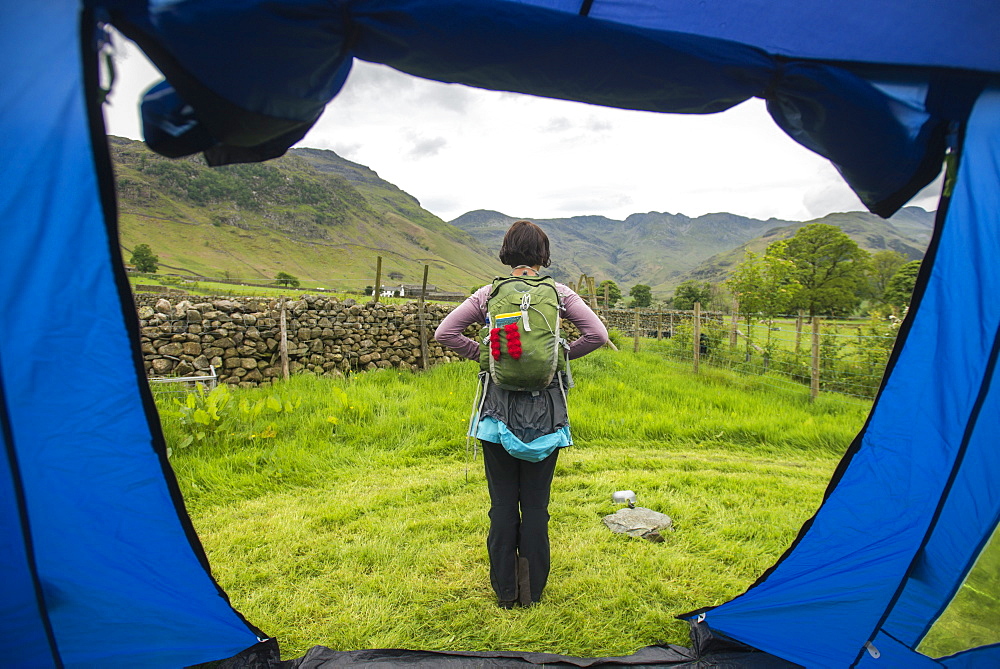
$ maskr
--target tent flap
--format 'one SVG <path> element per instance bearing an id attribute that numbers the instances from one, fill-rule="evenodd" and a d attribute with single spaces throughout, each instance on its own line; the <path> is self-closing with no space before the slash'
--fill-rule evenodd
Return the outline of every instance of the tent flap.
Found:
<path id="1" fill-rule="evenodd" d="M 211 0 L 195 3 L 170 3 L 149 8 L 137 1 L 116 12 L 124 32 L 137 41 L 171 81 L 148 92 L 143 105 L 144 130 L 150 147 L 170 156 L 206 151 L 210 165 L 275 157 L 301 139 L 345 82 L 353 57 L 386 64 L 408 73 L 440 81 L 643 111 L 704 114 L 723 111 L 752 97 L 765 97 L 775 121 L 797 142 L 831 160 L 870 211 L 889 217 L 938 174 L 943 156 L 946 122 L 921 108 L 905 107 L 857 74 L 833 65 L 773 58 L 762 50 L 723 40 L 584 17 L 524 3 L 459 0 L 372 0 L 338 6 L 306 0 L 242 4 Z M 254 49 L 246 50 L 247 36 L 252 34 Z"/>

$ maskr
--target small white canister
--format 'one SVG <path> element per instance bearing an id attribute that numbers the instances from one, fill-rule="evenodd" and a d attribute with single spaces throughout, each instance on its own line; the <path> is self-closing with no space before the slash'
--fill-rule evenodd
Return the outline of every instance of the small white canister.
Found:
<path id="1" fill-rule="evenodd" d="M 637 498 L 635 493 L 631 490 L 615 491 L 612 496 L 612 501 L 617 504 L 628 504 L 629 508 L 634 508 Z"/>

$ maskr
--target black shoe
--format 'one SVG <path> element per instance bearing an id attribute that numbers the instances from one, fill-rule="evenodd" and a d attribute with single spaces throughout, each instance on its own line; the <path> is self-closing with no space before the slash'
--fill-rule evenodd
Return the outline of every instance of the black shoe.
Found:
<path id="1" fill-rule="evenodd" d="M 506 609 L 512 609 L 516 606 L 516 601 L 512 600 L 498 600 L 497 604 L 499 608 Z"/>

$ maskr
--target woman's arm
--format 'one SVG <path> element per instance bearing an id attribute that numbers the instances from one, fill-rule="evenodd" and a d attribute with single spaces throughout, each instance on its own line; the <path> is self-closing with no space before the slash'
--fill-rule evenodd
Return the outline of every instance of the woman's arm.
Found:
<path id="1" fill-rule="evenodd" d="M 441 321 L 434 334 L 435 340 L 466 358 L 474 360 L 479 360 L 479 343 L 464 335 L 464 330 L 473 323 L 484 324 L 484 307 L 492 286 L 488 285 L 478 290 L 452 311 Z"/>
<path id="2" fill-rule="evenodd" d="M 569 359 L 575 359 L 581 357 L 603 346 L 608 340 L 608 333 L 604 324 L 597 315 L 578 294 L 566 288 L 563 296 L 565 308 L 564 317 L 579 329 L 582 336 L 570 344 Z"/>

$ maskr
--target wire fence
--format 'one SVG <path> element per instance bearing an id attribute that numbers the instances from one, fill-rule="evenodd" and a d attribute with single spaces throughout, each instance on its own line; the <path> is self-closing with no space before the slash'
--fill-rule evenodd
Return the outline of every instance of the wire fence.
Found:
<path id="1" fill-rule="evenodd" d="M 785 387 L 808 388 L 813 399 L 822 391 L 869 400 L 877 394 L 896 336 L 899 322 L 862 319 L 826 320 L 797 315 L 763 319 L 756 315 L 703 312 L 697 306 L 693 311 L 647 309 L 602 310 L 602 315 L 610 327 L 633 339 L 633 350 L 645 349 L 661 353 L 670 359 L 691 364 L 696 372 L 702 363 L 740 374 L 757 376 L 770 385 Z"/>

